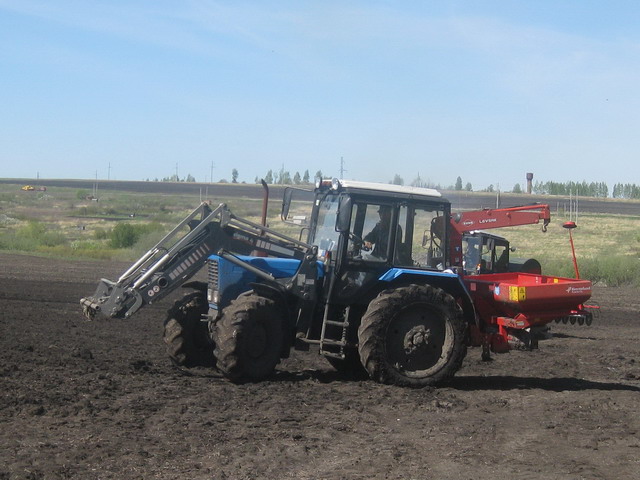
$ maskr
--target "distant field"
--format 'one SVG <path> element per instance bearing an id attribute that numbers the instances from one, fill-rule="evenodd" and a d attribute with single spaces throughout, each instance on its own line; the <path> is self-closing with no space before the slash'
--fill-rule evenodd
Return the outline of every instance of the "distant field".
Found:
<path id="1" fill-rule="evenodd" d="M 110 191 L 138 193 L 148 195 L 179 196 L 188 196 L 195 197 L 212 194 L 222 198 L 235 198 L 262 199 L 264 191 L 260 185 L 240 183 L 217 183 L 134 181 L 101 180 L 97 181 L 90 179 L 12 179 L 0 178 L 0 185 L 9 185 L 12 189 L 27 184 L 57 188 L 62 187 L 77 190 L 83 189 L 90 192 L 97 184 L 98 192 Z M 497 202 L 502 206 L 524 205 L 536 202 L 547 202 L 554 208 L 566 208 L 570 198 L 559 196 L 544 196 L 523 194 L 501 193 L 498 200 L 498 194 L 494 192 L 475 192 L 442 190 L 442 195 L 449 200 L 454 210 L 468 210 L 484 208 L 495 208 Z M 640 200 L 617 200 L 605 198 L 580 197 L 579 210 L 588 213 L 640 215 Z M 269 185 L 270 198 L 280 200 L 285 187 L 281 185 Z M 302 187 L 311 189 L 311 184 Z"/>
<path id="2" fill-rule="evenodd" d="M 261 196 L 224 197 L 213 194 L 220 191 L 213 188 L 169 195 L 161 193 L 139 193 L 104 189 L 99 191 L 99 201 L 88 199 L 94 193 L 90 188 L 48 187 L 46 191 L 21 191 L 19 185 L 0 184 L 0 250 L 34 253 L 59 257 L 92 258 L 133 260 L 148 249 L 205 199 L 214 205 L 227 202 L 237 215 L 259 222 L 262 208 Z M 640 210 L 637 215 L 579 213 L 578 228 L 573 233 L 582 276 L 608 285 L 637 284 L 640 277 Z M 564 210 L 566 204 L 554 198 L 545 200 L 552 206 L 552 221 L 546 233 L 542 233 L 539 226 L 531 225 L 493 231 L 506 237 L 517 250 L 513 255 L 519 257 L 534 257 L 541 261 L 545 273 L 568 276 L 574 276 L 569 243 L 569 232 L 560 225 L 569 219 Z M 299 232 L 299 227 L 282 224 L 279 219 L 280 198 L 276 197 L 269 202 L 268 221 L 271 227 L 297 237 Z M 130 225 L 127 231 L 136 242 L 125 247 L 114 240 L 114 230 L 118 224 Z M 305 214 L 303 207 L 299 207 L 299 214 Z M 252 185 L 260 194 L 262 189 Z M 503 204 L 510 204 L 503 196 Z M 629 211 L 627 202 L 624 211 Z"/>
<path id="3" fill-rule="evenodd" d="M 48 187 L 46 191 L 23 191 L 12 185 L 0 185 L 0 250 L 28 252 L 63 257 L 134 259 L 155 243 L 203 201 L 208 199 L 214 206 L 232 199 L 213 196 L 181 194 L 170 195 L 101 190 L 97 200 L 90 199 L 93 190 L 58 187 Z M 120 223 L 125 223 L 134 227 L 141 233 L 132 248 L 113 248 L 110 233 Z M 259 222 L 262 206 L 262 200 L 242 198 L 234 203 L 234 212 Z"/>

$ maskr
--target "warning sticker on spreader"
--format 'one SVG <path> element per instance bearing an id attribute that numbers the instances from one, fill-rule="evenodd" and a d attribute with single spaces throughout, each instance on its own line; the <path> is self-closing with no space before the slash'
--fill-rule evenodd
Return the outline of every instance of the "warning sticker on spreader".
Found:
<path id="1" fill-rule="evenodd" d="M 525 301 L 526 299 L 526 287 L 514 286 L 510 286 L 509 289 L 509 300 L 512 301 L 516 302 L 521 301 Z"/>

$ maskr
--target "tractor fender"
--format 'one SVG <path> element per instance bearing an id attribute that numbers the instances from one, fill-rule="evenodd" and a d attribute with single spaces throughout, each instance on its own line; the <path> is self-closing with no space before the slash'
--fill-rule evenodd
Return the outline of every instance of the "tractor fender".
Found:
<path id="1" fill-rule="evenodd" d="M 259 295 L 264 297 L 269 298 L 284 306 L 288 305 L 287 304 L 286 297 L 282 289 L 273 286 L 265 283 L 252 282 L 249 285 L 253 291 Z"/>
<path id="2" fill-rule="evenodd" d="M 478 319 L 472 299 L 460 276 L 454 273 L 439 271 L 416 270 L 407 268 L 393 268 L 384 273 L 379 279 L 382 282 L 386 282 L 394 287 L 411 283 L 416 284 L 427 284 L 441 289 L 453 296 L 459 303 L 463 310 L 463 314 L 466 321 L 470 324 L 478 325 Z"/>

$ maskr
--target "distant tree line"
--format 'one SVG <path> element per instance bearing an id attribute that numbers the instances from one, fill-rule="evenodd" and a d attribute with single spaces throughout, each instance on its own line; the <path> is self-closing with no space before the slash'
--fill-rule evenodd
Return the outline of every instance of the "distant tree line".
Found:
<path id="1" fill-rule="evenodd" d="M 311 179 L 310 174 L 308 170 L 305 170 L 302 176 L 297 170 L 292 177 L 289 171 L 284 170 L 282 167 L 280 170 L 276 171 L 270 169 L 262 179 L 268 184 L 285 185 L 296 185 L 311 184 Z M 314 182 L 316 178 L 324 178 L 321 171 L 317 171 L 313 178 Z M 260 183 L 261 178 L 255 177 L 255 183 Z"/>
<path id="2" fill-rule="evenodd" d="M 176 174 L 175 174 L 168 177 L 163 177 L 160 181 L 157 177 L 152 181 L 159 182 L 157 181 L 168 182 L 196 182 L 196 181 L 195 177 L 190 174 L 189 174 L 185 177 L 181 178 Z M 147 177 L 146 181 L 150 181 L 149 177 L 148 179 Z"/>
<path id="3" fill-rule="evenodd" d="M 536 182 L 533 186 L 533 193 L 539 194 L 558 195 L 575 195 L 591 197 L 598 197 L 605 198 L 609 196 L 609 190 L 607 184 L 603 182 L 595 182 L 587 183 L 586 181 L 580 182 L 575 182 L 571 181 L 563 183 L 559 182 L 548 181 L 546 182 Z"/>
<path id="4" fill-rule="evenodd" d="M 438 190 L 463 190 L 461 177 L 458 177 L 455 187 L 453 185 L 447 186 L 443 188 L 440 184 L 432 182 L 428 179 L 421 178 L 419 174 L 407 185 L 414 187 L 430 188 Z M 406 185 L 404 180 L 399 174 L 395 174 L 393 179 L 388 183 L 396 185 Z M 464 190 L 472 191 L 472 186 L 468 181 L 464 187 Z"/>
<path id="5" fill-rule="evenodd" d="M 640 199 L 640 187 L 635 184 L 625 184 L 619 183 L 614 185 L 612 194 L 613 198 L 630 199 Z"/>
<path id="6" fill-rule="evenodd" d="M 532 187 L 533 193 L 541 195 L 573 195 L 604 198 L 609 197 L 609 188 L 605 182 L 576 182 L 572 181 L 564 182 L 547 181 L 543 182 L 537 181 Z M 262 179 L 268 184 L 283 185 L 307 185 L 313 183 L 316 178 L 326 178 L 319 169 L 312 178 L 308 170 L 304 170 L 302 176 L 298 170 L 293 175 L 283 168 L 277 170 L 269 169 L 264 177 L 255 177 L 254 182 L 259 184 Z M 409 183 L 409 186 L 431 188 L 440 190 L 473 191 L 472 183 L 468 182 L 464 183 L 461 177 L 457 177 L 454 185 L 444 186 L 432 182 L 427 179 L 422 179 L 418 173 L 416 178 Z M 613 188 L 612 197 L 623 199 L 640 199 L 640 185 L 616 183 Z M 197 180 L 190 174 L 181 179 L 175 174 L 161 179 L 155 178 L 154 181 L 173 182 L 196 182 Z M 397 185 L 405 185 L 404 179 L 396 173 L 389 183 Z M 239 171 L 233 167 L 231 174 L 231 183 L 238 183 Z M 510 192 L 519 194 L 524 192 L 521 185 L 517 182 Z M 497 191 L 492 183 L 481 192 L 492 192 Z M 219 179 L 219 183 L 228 183 L 227 179 Z"/>

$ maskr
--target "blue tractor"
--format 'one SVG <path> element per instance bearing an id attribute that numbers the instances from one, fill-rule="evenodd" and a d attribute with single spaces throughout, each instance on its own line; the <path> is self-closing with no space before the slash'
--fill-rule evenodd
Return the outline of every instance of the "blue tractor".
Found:
<path id="1" fill-rule="evenodd" d="M 384 383 L 419 387 L 437 384 L 454 376 L 466 355 L 468 327 L 477 321 L 471 297 L 451 261 L 449 234 L 450 203 L 433 189 L 341 180 L 322 180 L 308 196 L 312 196 L 312 210 L 301 216 L 294 188 L 284 192 L 281 219 L 302 225 L 297 239 L 234 215 L 224 203 L 214 209 L 204 203 L 114 282 L 102 279 L 94 295 L 80 300 L 86 316 L 92 318 L 99 313 L 109 317 L 128 318 L 140 308 L 157 301 L 181 285 L 193 290 L 168 310 L 164 338 L 170 358 L 182 366 L 213 366 L 234 382 L 262 380 L 272 374 L 280 359 L 287 357 L 292 348 L 307 350 L 313 345 L 338 371 L 367 373 L 374 380 Z M 208 282 L 189 281 L 206 263 L 208 270 Z"/>

